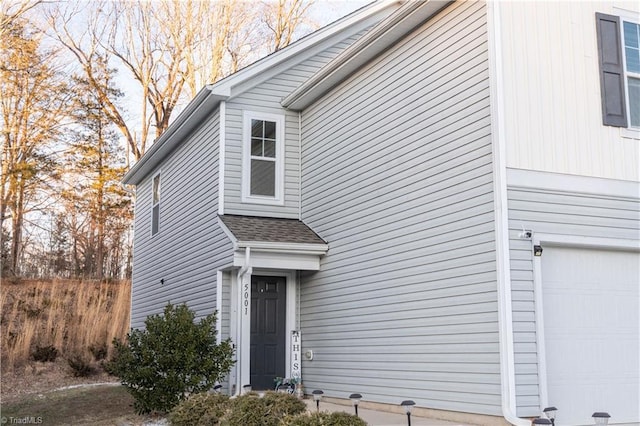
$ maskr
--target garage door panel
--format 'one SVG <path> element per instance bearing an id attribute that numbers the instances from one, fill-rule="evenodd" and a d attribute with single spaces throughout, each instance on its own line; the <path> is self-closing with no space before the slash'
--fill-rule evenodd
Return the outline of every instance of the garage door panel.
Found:
<path id="1" fill-rule="evenodd" d="M 549 403 L 560 408 L 558 416 L 559 424 L 592 424 L 591 414 L 595 411 L 606 411 L 612 414 L 612 422 L 640 422 L 640 253 L 562 247 L 545 247 L 542 259 L 542 286 L 544 326 Z"/>

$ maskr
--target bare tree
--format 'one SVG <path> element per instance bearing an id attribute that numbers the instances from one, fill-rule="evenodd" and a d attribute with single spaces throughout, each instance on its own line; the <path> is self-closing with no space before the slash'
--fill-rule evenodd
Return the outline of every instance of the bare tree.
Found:
<path id="1" fill-rule="evenodd" d="M 13 22 L 23 16 L 23 15 L 43 2 L 43 0 L 3 0 L 0 4 L 0 38 L 4 38 L 6 33 L 13 24 Z"/>
<path id="2" fill-rule="evenodd" d="M 50 12 L 49 25 L 53 28 L 57 39 L 71 51 L 91 82 L 96 82 L 94 64 L 99 55 L 112 65 L 126 68 L 135 81 L 142 97 L 137 121 L 126 120 L 127 112 L 116 106 L 106 93 L 99 93 L 106 112 L 122 133 L 135 160 L 143 155 L 152 138 L 157 139 L 168 127 L 173 113 L 180 103 L 194 96 L 202 85 L 212 83 L 242 67 L 258 51 L 265 53 L 262 48 L 266 45 L 272 46 L 271 51 L 282 48 L 291 42 L 295 32 L 306 16 L 311 1 L 297 0 L 278 0 L 274 3 L 264 3 L 262 9 L 251 2 L 239 0 L 219 0 L 214 2 L 190 0 L 126 1 L 96 2 L 82 8 L 65 6 Z M 80 34 L 71 30 L 81 23 L 85 29 Z M 266 24 L 267 31 L 260 31 L 260 26 Z"/>
<path id="3" fill-rule="evenodd" d="M 108 27 L 113 21 L 112 12 L 106 11 L 102 6 L 108 7 L 108 3 L 94 2 L 91 7 L 82 8 L 79 4 L 71 5 L 64 9 L 56 8 L 48 13 L 48 23 L 58 41 L 74 56 L 96 95 L 100 100 L 105 113 L 121 132 L 134 159 L 138 160 L 144 152 L 148 129 L 143 123 L 142 134 L 136 134 L 126 119 L 127 113 L 111 96 L 99 79 L 100 73 L 99 65 L 100 61 L 109 62 L 111 58 L 108 51 L 104 49 L 104 43 L 109 37 Z M 77 22 L 80 19 L 86 20 L 86 27 L 80 34 L 72 29 L 78 27 Z"/>
<path id="4" fill-rule="evenodd" d="M 21 19 L 15 19 L 5 27 L 5 34 L 0 40 L 0 128 L 2 140 L 2 169 L 0 191 L 0 221 L 4 230 L 6 219 L 11 218 L 10 235 L 11 241 L 6 269 L 18 274 L 20 257 L 23 245 L 22 238 L 26 216 L 29 208 L 36 209 L 35 202 L 40 190 L 48 184 L 44 179 L 55 174 L 54 160 L 51 155 L 51 147 L 64 122 L 68 92 L 67 87 L 54 67 L 55 51 L 41 52 L 39 35 L 28 26 L 27 22 Z"/>
<path id="5" fill-rule="evenodd" d="M 296 31 L 302 22 L 306 19 L 308 10 L 314 1 L 306 0 L 273 0 L 275 1 L 263 2 L 263 10 L 264 16 L 263 21 L 271 32 L 272 42 L 272 51 L 276 51 L 289 45 L 293 40 Z"/>

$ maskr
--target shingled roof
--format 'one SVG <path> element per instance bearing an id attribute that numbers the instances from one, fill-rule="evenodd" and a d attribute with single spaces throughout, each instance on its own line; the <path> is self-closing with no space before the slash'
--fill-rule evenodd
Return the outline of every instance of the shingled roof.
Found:
<path id="1" fill-rule="evenodd" d="M 326 244 L 326 242 L 321 238 L 310 228 L 300 220 L 292 219 L 274 218 L 232 215 L 221 215 L 220 218 L 224 224 L 238 241 L 257 241 L 287 243 L 316 244 Z"/>

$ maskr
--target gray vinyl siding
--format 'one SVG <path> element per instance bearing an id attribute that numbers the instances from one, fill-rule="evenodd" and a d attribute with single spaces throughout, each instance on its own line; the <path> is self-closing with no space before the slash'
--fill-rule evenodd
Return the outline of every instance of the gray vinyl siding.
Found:
<path id="1" fill-rule="evenodd" d="M 174 304 L 185 303 L 200 316 L 212 313 L 216 305 L 216 272 L 219 266 L 231 263 L 232 245 L 217 224 L 217 181 L 218 167 L 219 115 L 216 110 L 202 125 L 189 135 L 185 141 L 151 174 L 137 187 L 134 247 L 134 261 L 131 326 L 135 328 L 142 328 L 147 315 L 161 313 L 168 301 Z M 151 178 L 159 169 L 161 173 L 160 231 L 151 237 Z"/>
<path id="2" fill-rule="evenodd" d="M 281 100 L 362 35 L 366 31 L 362 29 L 357 33 L 350 36 L 321 51 L 312 57 L 291 66 L 277 75 L 259 84 L 247 91 L 235 97 L 227 103 L 225 194 L 225 214 L 233 214 L 290 218 L 299 219 L 300 168 L 299 117 L 297 112 L 285 111 L 280 104 Z M 242 139 L 243 111 L 261 112 L 285 115 L 285 152 L 284 205 L 280 206 L 246 203 L 241 202 L 242 170 Z"/>
<path id="3" fill-rule="evenodd" d="M 343 397 L 356 390 L 366 396 L 366 400 L 396 404 L 409 397 L 422 407 L 495 415 L 500 415 L 501 398 L 490 116 L 487 32 L 484 4 L 462 2 L 450 6 L 367 65 L 303 112 L 302 193 L 302 219 L 330 244 L 319 272 L 302 275 L 300 307 L 303 351 L 313 349 L 314 359 L 303 363 L 303 377 L 306 389 L 321 389 L 330 396 Z"/>
<path id="4" fill-rule="evenodd" d="M 517 416 L 530 416 L 539 415 L 538 361 L 537 357 L 532 242 L 518 237 L 523 227 L 537 233 L 560 234 L 589 237 L 618 238 L 636 240 L 640 234 L 640 199 L 630 198 L 515 187 L 508 186 L 508 197 L 510 244 L 510 268 L 511 278 L 516 384 Z"/>

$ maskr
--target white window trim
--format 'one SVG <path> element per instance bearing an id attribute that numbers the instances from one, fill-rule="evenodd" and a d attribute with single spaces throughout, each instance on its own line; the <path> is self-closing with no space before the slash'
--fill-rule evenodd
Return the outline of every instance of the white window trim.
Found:
<path id="1" fill-rule="evenodd" d="M 162 180 L 162 170 L 160 170 L 153 174 L 151 178 L 151 208 L 150 235 L 152 238 L 159 234 L 161 229 L 160 226 L 160 216 L 161 218 L 160 212 L 162 200 L 162 189 L 163 185 Z M 160 197 L 157 203 L 154 202 L 154 181 L 157 176 L 160 176 L 160 180 L 159 187 Z M 153 232 L 153 211 L 157 204 L 158 208 L 158 222 L 157 227 L 158 229 L 156 233 Z"/>
<path id="2" fill-rule="evenodd" d="M 614 8 L 614 12 L 620 19 L 620 26 L 619 24 L 621 46 L 623 63 L 624 85 L 625 91 L 626 114 L 628 119 L 626 128 L 621 128 L 621 135 L 624 137 L 634 139 L 640 139 L 640 127 L 632 127 L 631 122 L 630 100 L 628 82 L 629 77 L 640 79 L 640 74 L 627 71 L 627 61 L 625 48 L 624 27 L 624 22 L 626 21 L 640 26 L 640 16 L 636 13 L 624 9 Z"/>
<path id="3" fill-rule="evenodd" d="M 285 141 L 284 136 L 285 115 L 267 113 L 250 111 L 243 111 L 243 139 L 242 186 L 242 203 L 249 203 L 271 205 L 284 205 L 284 147 Z M 251 168 L 251 119 L 271 121 L 276 122 L 276 130 L 275 193 L 274 197 L 254 195 L 250 195 L 250 190 L 251 178 L 250 174 Z"/>

